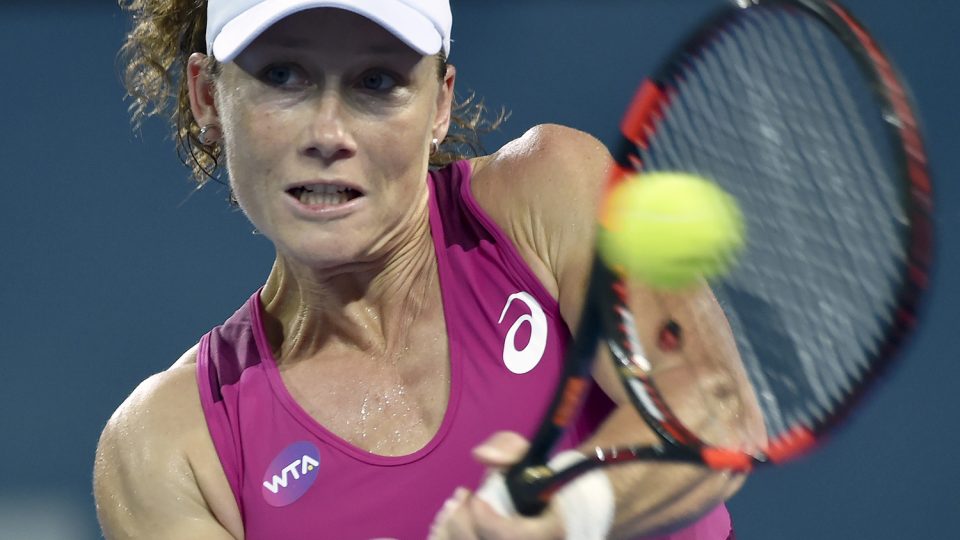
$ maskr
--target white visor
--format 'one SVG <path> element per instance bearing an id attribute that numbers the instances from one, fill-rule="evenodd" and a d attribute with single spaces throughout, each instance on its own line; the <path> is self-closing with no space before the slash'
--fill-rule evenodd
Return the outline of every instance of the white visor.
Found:
<path id="1" fill-rule="evenodd" d="M 303 10 L 322 7 L 337 8 L 353 12 L 367 18 L 383 27 L 422 55 L 433 55 L 442 50 L 449 57 L 452 17 L 449 0 L 208 0 L 206 37 L 208 53 L 221 62 L 231 62 L 247 46 L 268 28 L 285 17 Z"/>

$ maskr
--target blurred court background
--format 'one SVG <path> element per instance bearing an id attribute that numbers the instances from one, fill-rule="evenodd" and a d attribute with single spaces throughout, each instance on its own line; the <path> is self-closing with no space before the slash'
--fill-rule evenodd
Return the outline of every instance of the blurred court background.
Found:
<path id="1" fill-rule="evenodd" d="M 128 24 L 113 0 L 0 0 L 0 49 L 5 59 L 0 72 L 0 523 L 0 539 L 98 539 L 90 485 L 92 460 L 98 435 L 109 415 L 139 381 L 169 365 L 204 332 L 230 315 L 265 278 L 273 256 L 269 246 L 226 201 L 226 192 L 216 184 L 194 193 L 186 169 L 178 164 L 162 121 L 149 121 L 139 135 L 131 131 L 114 58 Z M 851 7 L 884 44 L 912 86 L 925 125 L 938 196 L 939 263 L 927 325 L 892 376 L 829 447 L 791 467 L 756 475 L 730 503 L 741 540 L 957 538 L 956 518 L 960 513 L 960 469 L 954 455 L 960 447 L 960 309 L 960 186 L 960 116 L 957 111 L 960 4 L 954 0 L 848 0 Z M 459 66 L 459 90 L 476 89 L 492 107 L 505 106 L 514 112 L 510 122 L 487 141 L 490 150 L 536 123 L 554 122 L 575 126 L 608 141 L 634 87 L 686 30 L 721 0 L 455 0 L 453 62 Z"/>

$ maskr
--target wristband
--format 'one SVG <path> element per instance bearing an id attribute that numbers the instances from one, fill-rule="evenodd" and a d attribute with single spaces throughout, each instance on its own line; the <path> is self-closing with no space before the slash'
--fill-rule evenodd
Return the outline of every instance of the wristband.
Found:
<path id="1" fill-rule="evenodd" d="M 613 488 L 606 473 L 599 468 L 581 475 L 558 491 L 552 498 L 552 504 L 557 508 L 564 523 L 567 540 L 601 540 L 606 539 L 613 524 L 615 505 Z M 568 450 L 556 455 L 549 461 L 548 466 L 554 470 L 563 469 L 587 458 L 577 450 Z"/>
<path id="2" fill-rule="evenodd" d="M 564 524 L 566 540 L 604 540 L 608 535 L 613 523 L 615 504 L 612 486 L 605 472 L 599 469 L 595 469 L 576 478 L 554 494 L 551 502 Z M 502 516 L 516 516 L 517 512 L 506 486 L 503 474 L 495 472 L 487 478 L 476 494 Z M 548 464 L 551 469 L 558 470 L 586 459 L 584 455 L 574 450 L 568 450 L 553 457 Z"/>

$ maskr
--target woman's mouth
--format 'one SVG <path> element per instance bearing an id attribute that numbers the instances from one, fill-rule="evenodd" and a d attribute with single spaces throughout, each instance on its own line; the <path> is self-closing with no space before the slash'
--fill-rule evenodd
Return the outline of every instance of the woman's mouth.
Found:
<path id="1" fill-rule="evenodd" d="M 287 190 L 287 193 L 304 205 L 326 207 L 342 205 L 363 195 L 362 193 L 350 187 L 325 184 L 320 185 L 315 185 L 295 187 Z"/>

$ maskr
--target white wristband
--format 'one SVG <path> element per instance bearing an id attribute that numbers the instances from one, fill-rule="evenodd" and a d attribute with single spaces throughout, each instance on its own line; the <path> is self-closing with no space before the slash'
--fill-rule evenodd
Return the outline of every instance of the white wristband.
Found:
<path id="1" fill-rule="evenodd" d="M 606 473 L 600 469 L 595 469 L 578 477 L 565 486 L 554 495 L 552 502 L 557 508 L 564 522 L 567 540 L 602 540 L 608 537 L 614 518 L 615 504 L 613 488 Z M 551 469 L 558 470 L 587 459 L 582 453 L 574 450 L 567 450 L 555 456 L 548 464 Z"/>
<path id="2" fill-rule="evenodd" d="M 612 526 L 615 507 L 613 488 L 605 472 L 599 468 L 578 477 L 566 485 L 553 496 L 551 504 L 555 507 L 564 523 L 566 540 L 602 540 L 607 537 Z M 502 474 L 497 473 L 489 476 L 484 483 L 477 491 L 477 495 L 501 515 L 506 516 L 516 515 L 517 513 L 509 494 Z M 551 469 L 558 470 L 586 459 L 584 455 L 574 450 L 568 450 L 556 455 L 548 464 Z"/>

